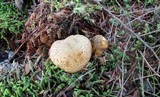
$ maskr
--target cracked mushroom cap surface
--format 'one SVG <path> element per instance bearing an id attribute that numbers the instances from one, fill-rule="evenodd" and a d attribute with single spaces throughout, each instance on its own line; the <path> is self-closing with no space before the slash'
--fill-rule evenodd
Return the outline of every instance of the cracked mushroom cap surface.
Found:
<path id="1" fill-rule="evenodd" d="M 82 70 L 87 64 L 89 61 L 91 57 L 92 51 L 92 46 L 90 40 L 86 37 L 82 35 L 72 35 L 63 40 L 58 40 L 53 43 L 49 51 L 49 56 L 53 63 L 60 68 L 67 72 L 72 73 Z"/>

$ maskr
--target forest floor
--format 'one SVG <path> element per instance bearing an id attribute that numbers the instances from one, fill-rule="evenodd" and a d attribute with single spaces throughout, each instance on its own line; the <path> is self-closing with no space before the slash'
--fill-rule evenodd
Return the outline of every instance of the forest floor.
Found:
<path id="1" fill-rule="evenodd" d="M 27 9 L 27 14 L 19 10 L 16 10 L 14 5 L 1 1 L 0 4 L 0 27 L 0 81 L 0 97 L 43 97 L 116 97 L 160 97 L 160 4 L 159 0 L 100 0 L 61 0 L 59 1 L 42 1 L 29 11 Z M 62 70 L 53 64 L 48 57 L 49 49 L 53 42 L 64 39 L 69 36 L 77 34 L 80 34 L 85 36 L 90 39 L 96 35 L 102 35 L 109 41 L 109 47 L 105 50 L 101 56 L 97 57 L 92 56 L 89 62 L 85 68 L 79 72 L 70 74 Z"/>

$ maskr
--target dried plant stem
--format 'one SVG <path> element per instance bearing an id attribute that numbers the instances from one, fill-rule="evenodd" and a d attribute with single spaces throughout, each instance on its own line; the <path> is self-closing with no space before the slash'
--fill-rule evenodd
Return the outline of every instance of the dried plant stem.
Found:
<path id="1" fill-rule="evenodd" d="M 155 33 L 160 33 L 160 30 L 154 30 L 156 31 L 152 31 L 148 33 L 140 35 L 141 37 L 144 36 L 149 35 Z"/>
<path id="2" fill-rule="evenodd" d="M 141 94 L 142 92 L 142 97 L 145 97 L 144 92 L 144 79 L 142 78 L 140 78 L 141 85 L 142 89 L 141 87 L 142 91 Z M 143 57 L 142 64 L 142 68 L 140 72 L 142 72 L 140 74 L 142 75 L 139 75 L 143 77 L 144 75 L 144 64 L 145 62 Z M 145 55 L 146 48 L 145 46 L 143 54 Z"/>
<path id="3" fill-rule="evenodd" d="M 121 81 L 122 86 L 121 84 L 122 87 L 120 96 L 122 97 L 124 86 L 125 85 L 124 82 L 124 74 L 125 76 L 124 72 L 125 74 L 124 62 L 125 58 L 125 54 L 127 50 L 129 42 L 131 38 L 131 35 L 127 40 L 127 42 L 123 52 L 122 61 L 122 83 Z"/>
<path id="4" fill-rule="evenodd" d="M 160 44 L 152 47 L 153 49 L 159 47 L 160 47 Z"/>
<path id="5" fill-rule="evenodd" d="M 151 74 L 153 75 L 149 75 L 137 78 L 132 81 L 136 81 L 141 79 L 144 79 L 158 75 L 156 74 Z"/>
<path id="6" fill-rule="evenodd" d="M 139 52 L 146 63 L 148 67 L 152 72 L 156 74 L 156 76 L 160 77 L 160 75 L 154 70 L 146 59 L 144 55 L 143 55 L 141 51 L 137 51 Z"/>
<path id="7" fill-rule="evenodd" d="M 125 13 L 118 15 L 115 16 L 123 16 L 132 14 L 142 12 L 149 12 L 155 9 L 156 8 L 149 8 L 147 9 L 137 10 Z"/>
<path id="8" fill-rule="evenodd" d="M 153 8 L 155 9 L 148 11 L 145 13 L 137 17 L 131 21 L 127 23 L 126 24 L 126 25 L 130 24 L 136 20 L 142 18 L 140 17 L 144 17 L 144 16 L 157 10 L 159 10 L 160 7 L 156 8 Z"/>
<path id="9" fill-rule="evenodd" d="M 151 93 L 147 91 L 143 91 L 146 93 L 152 95 L 152 97 L 160 97 L 158 95 Z"/>

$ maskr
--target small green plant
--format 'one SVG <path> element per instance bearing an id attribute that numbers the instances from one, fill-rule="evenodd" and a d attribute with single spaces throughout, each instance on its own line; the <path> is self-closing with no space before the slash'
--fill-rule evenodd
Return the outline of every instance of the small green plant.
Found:
<path id="1" fill-rule="evenodd" d="M 141 49 L 143 45 L 141 41 L 137 40 L 134 45 L 134 48 L 138 50 L 139 49 Z"/>
<path id="2" fill-rule="evenodd" d="M 82 14 L 91 13 L 97 10 L 101 10 L 103 9 L 99 6 L 94 4 L 86 4 L 80 3 L 76 3 L 76 4 L 73 10 L 73 13 Z"/>
<path id="3" fill-rule="evenodd" d="M 1 82 L 0 85 L 0 96 L 3 97 L 18 97 L 27 96 L 38 97 L 38 91 L 42 90 L 41 89 L 41 88 L 38 83 L 37 83 L 30 78 L 25 76 L 20 80 L 16 81 L 13 81 L 13 79 L 9 79 L 8 82 Z"/>
<path id="4" fill-rule="evenodd" d="M 62 8 L 66 6 L 73 6 L 73 13 L 80 14 L 90 13 L 95 11 L 98 10 L 102 10 L 102 9 L 99 5 L 93 4 L 87 2 L 83 2 L 80 0 L 72 0 L 68 2 L 67 1 L 67 0 L 58 1 L 58 0 L 53 1 L 51 0 L 45 0 L 46 3 L 50 3 L 51 9 L 52 12 L 54 8 L 55 10 L 56 8 L 56 12 L 57 11 Z"/>
<path id="5" fill-rule="evenodd" d="M 158 23 L 157 26 L 157 30 L 160 30 L 160 23 Z"/>
<path id="6" fill-rule="evenodd" d="M 1 1 L 0 2 L 0 39 L 2 39 L 6 40 L 6 35 L 13 35 L 17 34 L 21 32 L 22 25 L 23 25 L 25 21 L 24 17 L 25 18 L 24 14 L 23 14 L 17 10 L 17 9 L 12 3 L 8 3 Z"/>

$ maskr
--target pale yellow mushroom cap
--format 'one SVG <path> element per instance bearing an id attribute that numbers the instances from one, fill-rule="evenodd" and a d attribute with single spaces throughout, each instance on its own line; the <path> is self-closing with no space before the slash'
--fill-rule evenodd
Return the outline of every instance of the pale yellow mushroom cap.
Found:
<path id="1" fill-rule="evenodd" d="M 96 54 L 94 55 L 100 56 L 107 47 L 108 49 L 108 40 L 104 37 L 101 35 L 97 35 L 93 37 L 92 40 L 92 44 L 93 50 L 92 51 Z"/>
<path id="2" fill-rule="evenodd" d="M 72 35 L 63 40 L 59 40 L 54 42 L 51 47 L 49 51 L 49 56 L 51 60 L 52 60 L 55 65 L 67 72 L 72 73 L 82 70 L 87 64 L 89 61 L 91 57 L 92 51 L 92 46 L 90 40 L 86 37 L 82 35 Z"/>

